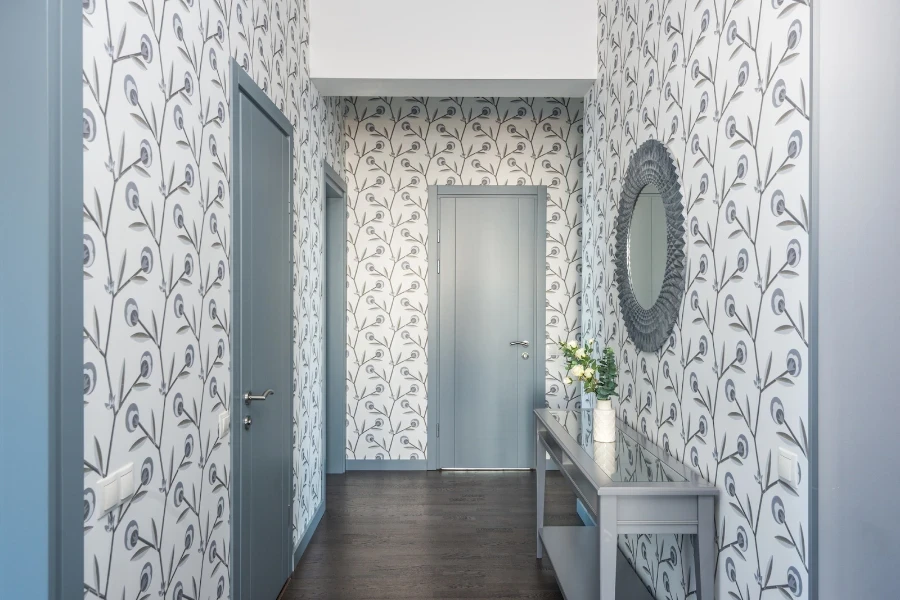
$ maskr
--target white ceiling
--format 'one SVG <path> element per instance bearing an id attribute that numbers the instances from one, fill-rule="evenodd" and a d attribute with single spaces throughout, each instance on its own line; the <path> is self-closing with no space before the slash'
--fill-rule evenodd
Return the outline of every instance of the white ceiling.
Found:
<path id="1" fill-rule="evenodd" d="M 310 68 L 312 79 L 322 94 L 349 96 L 552 96 L 575 97 L 584 95 L 596 78 L 596 0 L 310 0 Z"/>

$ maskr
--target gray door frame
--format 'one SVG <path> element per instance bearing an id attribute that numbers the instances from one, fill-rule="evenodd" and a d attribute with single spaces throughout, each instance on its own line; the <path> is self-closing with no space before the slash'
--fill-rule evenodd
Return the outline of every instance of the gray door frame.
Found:
<path id="1" fill-rule="evenodd" d="M 346 281 L 347 265 L 347 211 L 346 184 L 336 170 L 324 161 L 324 174 L 321 193 L 325 206 L 325 248 L 326 253 L 324 318 L 325 354 L 325 420 L 326 474 L 344 474 L 346 467 L 346 353 L 347 337 L 346 329 L 347 317 Z M 336 328 L 327 326 L 338 306 L 344 318 L 338 319 Z M 343 282 L 338 288 L 338 294 L 328 294 L 330 283 L 335 281 Z M 337 257 L 337 263 L 331 263 L 328 259 L 329 255 Z M 332 220 L 341 215 L 337 223 Z"/>
<path id="2" fill-rule="evenodd" d="M 291 169 L 287 170 L 290 178 L 293 168 L 293 154 L 294 148 L 293 127 L 287 118 L 233 58 L 230 65 L 232 86 L 231 147 L 233 170 L 231 183 L 232 205 L 232 287 L 231 294 L 232 316 L 232 391 L 229 409 L 231 416 L 231 454 L 232 466 L 231 481 L 232 515 L 231 524 L 232 548 L 232 600 L 249 600 L 251 591 L 244 595 L 242 569 L 247 560 L 241 542 L 241 533 L 246 524 L 243 518 L 241 458 L 242 445 L 241 438 L 243 427 L 241 421 L 243 403 L 241 395 L 246 386 L 242 381 L 241 322 L 241 278 L 242 208 L 240 162 L 237 158 L 240 148 L 240 95 L 249 98 L 289 139 Z M 288 229 L 290 268 L 283 274 L 290 282 L 293 278 L 292 269 L 295 259 L 291 233 L 291 219 L 285 219 L 284 226 Z M 286 582 L 294 565 L 291 538 L 288 534 L 283 556 L 287 559 L 285 577 Z M 289 182 L 286 201 L 290 214 L 294 215 L 293 183 Z M 291 483 L 291 460 L 286 470 L 287 486 Z M 293 450 L 290 446 L 291 435 L 289 430 L 286 438 L 290 454 Z M 286 350 L 294 356 L 293 339 Z M 291 295 L 290 306 L 293 306 L 293 287 L 288 285 Z M 291 520 L 293 511 L 292 506 L 288 511 Z M 291 424 L 289 419 L 285 426 L 290 429 Z"/>
<path id="3" fill-rule="evenodd" d="M 819 398 L 819 215 L 819 166 L 820 162 L 818 105 L 821 97 L 819 74 L 821 68 L 819 46 L 821 19 L 818 3 L 810 3 L 811 32 L 809 36 L 810 60 L 810 161 L 809 176 L 810 198 L 809 250 L 808 317 L 809 344 L 808 395 L 809 479 L 808 490 L 809 598 L 818 599 L 820 590 L 819 573 Z"/>
<path id="4" fill-rule="evenodd" d="M 428 324 L 428 377 L 427 390 L 428 402 L 427 437 L 428 441 L 427 470 L 436 470 L 440 468 L 440 446 L 438 437 L 441 399 L 439 390 L 441 357 L 440 304 L 440 279 L 437 266 L 439 256 L 438 233 L 440 225 L 440 197 L 489 196 L 537 196 L 535 227 L 543 243 L 535 244 L 536 259 L 535 280 L 535 311 L 536 331 L 543 333 L 530 350 L 536 365 L 546 365 L 546 269 L 539 266 L 546 263 L 547 186 L 428 186 Z M 535 368 L 535 389 L 540 391 L 535 394 L 534 408 L 543 408 L 545 404 L 545 368 Z M 530 431 L 525 433 L 533 445 L 535 436 L 535 421 L 532 414 Z M 533 449 L 527 456 L 535 456 Z"/>
<path id="5" fill-rule="evenodd" d="M 74 2 L 7 2 L 0 26 L 0 47 L 4 55 L 16 57 L 7 63 L 7 81 L 15 81 L 18 93 L 2 94 L 0 105 L 6 118 L 0 142 L 0 218 L 5 225 L 0 240 L 0 279 L 5 283 L 0 290 L 0 449 L 0 504 L 5 512 L 0 518 L 0 596 L 14 598 L 80 599 L 83 595 L 83 458 L 83 246 L 83 234 L 82 81 L 82 7 Z"/>

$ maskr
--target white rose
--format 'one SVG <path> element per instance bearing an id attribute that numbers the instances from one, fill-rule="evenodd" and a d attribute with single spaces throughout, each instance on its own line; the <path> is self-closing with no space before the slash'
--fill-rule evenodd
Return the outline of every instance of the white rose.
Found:
<path id="1" fill-rule="evenodd" d="M 573 382 L 573 381 L 570 377 L 566 377 L 563 382 L 567 385 L 571 385 Z"/>
<path id="2" fill-rule="evenodd" d="M 579 365 L 575 365 L 571 370 L 572 374 L 577 378 L 581 378 L 584 374 L 584 370 L 583 366 Z"/>
<path id="3" fill-rule="evenodd" d="M 587 340 L 587 345 L 589 346 L 593 346 L 595 340 L 593 339 L 595 338 L 591 338 Z"/>
<path id="4" fill-rule="evenodd" d="M 578 348 L 575 353 L 575 357 L 579 359 L 583 359 L 586 355 L 586 353 L 583 348 Z"/>
<path id="5" fill-rule="evenodd" d="M 573 340 L 573 341 L 568 342 L 568 346 L 573 349 L 577 348 L 578 346 L 577 342 Z"/>
<path id="6" fill-rule="evenodd" d="M 594 373 L 594 370 L 590 368 L 586 368 L 584 372 L 584 378 L 587 380 L 591 380 Z"/>

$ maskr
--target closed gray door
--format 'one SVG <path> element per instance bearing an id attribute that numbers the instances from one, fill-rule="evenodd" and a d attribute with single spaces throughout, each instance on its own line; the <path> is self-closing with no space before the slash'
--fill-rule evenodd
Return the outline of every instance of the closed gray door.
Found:
<path id="1" fill-rule="evenodd" d="M 244 600 L 275 600 L 291 571 L 291 533 L 290 510 L 292 366 L 291 359 L 292 308 L 291 303 L 291 206 L 290 202 L 291 138 L 282 121 L 272 119 L 250 97 L 240 94 L 235 126 L 239 130 L 235 156 L 238 194 L 235 200 L 235 217 L 240 238 L 235 240 L 235 307 L 237 328 L 235 332 L 236 404 L 239 408 L 231 415 L 239 421 L 233 429 L 239 454 L 240 488 L 236 489 L 239 533 L 235 542 L 240 584 L 240 598 Z M 247 404 L 244 400 L 245 393 L 263 397 L 267 389 L 274 392 L 267 397 Z"/>
<path id="2" fill-rule="evenodd" d="M 441 263 L 440 282 L 440 460 L 442 468 L 523 468 L 531 465 L 532 411 L 536 395 L 534 345 L 544 343 L 543 325 L 537 325 L 535 305 L 536 263 L 535 246 L 544 240 L 535 230 L 537 196 L 492 196 L 441 197 L 439 251 Z"/>

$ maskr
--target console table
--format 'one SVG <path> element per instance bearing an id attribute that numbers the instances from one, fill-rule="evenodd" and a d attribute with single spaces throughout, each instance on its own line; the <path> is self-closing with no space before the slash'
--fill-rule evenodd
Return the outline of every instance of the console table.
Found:
<path id="1" fill-rule="evenodd" d="M 619 557 L 617 538 L 619 534 L 664 533 L 695 535 L 694 553 L 698 600 L 714 600 L 715 545 L 714 514 L 717 489 L 697 474 L 665 453 L 642 434 L 620 421 L 616 423 L 616 441 L 609 443 L 592 442 L 592 409 L 571 410 L 535 409 L 537 428 L 537 557 L 549 556 L 565 600 L 615 600 L 618 587 L 621 599 L 652 598 L 624 557 Z M 549 455 L 597 525 L 593 526 L 543 527 L 546 469 L 545 451 Z"/>

